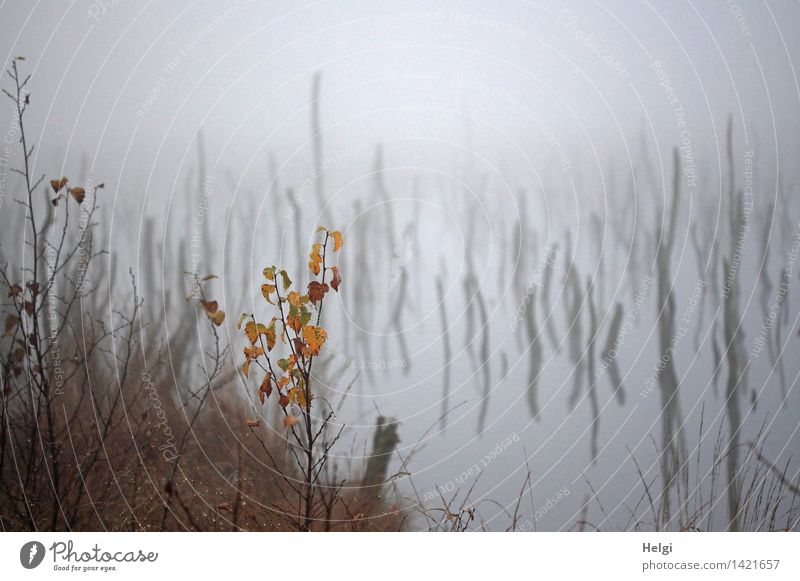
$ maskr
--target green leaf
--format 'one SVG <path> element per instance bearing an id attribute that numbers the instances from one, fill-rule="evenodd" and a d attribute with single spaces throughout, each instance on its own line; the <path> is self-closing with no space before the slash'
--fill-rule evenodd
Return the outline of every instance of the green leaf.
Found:
<path id="1" fill-rule="evenodd" d="M 301 324 L 302 326 L 306 326 L 310 321 L 312 316 L 310 312 L 307 310 L 305 306 L 301 307 L 301 312 L 300 316 Z"/>
<path id="2" fill-rule="evenodd" d="M 287 291 L 291 286 L 292 282 L 287 273 L 285 270 L 281 270 L 280 273 L 281 276 L 283 281 L 283 285 L 284 291 Z"/>

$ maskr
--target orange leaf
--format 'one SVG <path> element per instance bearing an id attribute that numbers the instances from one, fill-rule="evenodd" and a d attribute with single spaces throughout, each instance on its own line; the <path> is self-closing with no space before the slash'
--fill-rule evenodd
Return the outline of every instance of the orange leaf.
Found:
<path id="1" fill-rule="evenodd" d="M 264 354 L 264 350 L 259 347 L 249 347 L 245 346 L 243 350 L 246 359 L 242 367 L 242 371 L 246 378 L 249 374 L 249 369 L 252 361 L 256 360 L 260 356 Z"/>
<path id="2" fill-rule="evenodd" d="M 292 291 L 288 294 L 287 299 L 292 306 L 299 307 L 301 303 L 301 299 L 302 297 L 298 291 Z"/>
<path id="3" fill-rule="evenodd" d="M 275 324 L 276 320 L 274 317 L 271 323 L 266 330 L 265 335 L 267 342 L 267 348 L 271 352 L 275 345 L 276 341 L 276 335 Z"/>
<path id="4" fill-rule="evenodd" d="M 287 316 L 287 323 L 288 327 L 299 333 L 303 326 L 304 322 L 309 322 L 303 320 L 304 315 L 306 315 L 307 319 L 310 319 L 310 314 L 304 306 L 299 309 L 291 307 Z"/>
<path id="5" fill-rule="evenodd" d="M 256 344 L 260 335 L 264 335 L 266 336 L 268 332 L 268 328 L 264 325 L 260 323 L 256 323 L 253 321 L 249 321 L 245 326 L 245 333 L 248 339 L 252 345 Z"/>
<path id="6" fill-rule="evenodd" d="M 264 349 L 260 347 L 249 347 L 245 346 L 243 350 L 246 357 L 250 360 L 256 360 L 259 356 L 264 355 Z"/>
<path id="7" fill-rule="evenodd" d="M 322 258 L 320 253 L 322 244 L 320 243 L 314 243 L 311 251 L 309 254 L 310 261 L 309 262 L 309 268 L 313 271 L 315 275 L 319 275 L 321 269 L 320 266 L 322 262 Z"/>
<path id="8" fill-rule="evenodd" d="M 66 177 L 63 177 L 59 180 L 50 180 L 50 184 L 55 193 L 57 193 L 67 184 L 68 180 Z"/>
<path id="9" fill-rule="evenodd" d="M 338 252 L 341 248 L 343 243 L 343 234 L 339 231 L 332 231 L 331 234 L 334 240 L 334 252 Z"/>
<path id="10" fill-rule="evenodd" d="M 298 416 L 288 415 L 284 417 L 283 423 L 284 427 L 288 429 L 289 428 L 296 424 L 301 420 Z"/>
<path id="11" fill-rule="evenodd" d="M 333 266 L 331 269 L 333 273 L 333 278 L 331 281 L 331 287 L 337 292 L 342 281 L 339 270 L 337 266 Z"/>
<path id="12" fill-rule="evenodd" d="M 82 203 L 85 197 L 85 192 L 84 188 L 80 187 L 75 187 L 68 190 L 74 199 L 80 204 Z"/>
<path id="13" fill-rule="evenodd" d="M 266 374 L 263 380 L 258 392 L 259 398 L 262 404 L 264 403 L 265 399 L 270 397 L 273 389 L 271 376 L 268 374 Z"/>
<path id="14" fill-rule="evenodd" d="M 303 337 L 310 351 L 314 355 L 318 355 L 322 346 L 325 342 L 327 338 L 327 334 L 324 328 L 318 326 L 308 325 L 303 328 Z"/>

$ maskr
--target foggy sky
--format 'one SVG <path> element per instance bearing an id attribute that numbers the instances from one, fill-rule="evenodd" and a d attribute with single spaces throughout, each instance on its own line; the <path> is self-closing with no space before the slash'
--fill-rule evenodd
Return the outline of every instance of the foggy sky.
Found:
<path id="1" fill-rule="evenodd" d="M 66 3 L 3 2 L 0 6 L 4 69 L 15 55 L 27 56 L 37 114 L 34 123 L 43 157 L 59 156 L 68 167 L 84 154 L 111 180 L 126 162 L 169 178 L 202 128 L 214 161 L 237 172 L 254 152 L 277 151 L 284 157 L 297 156 L 298 168 L 309 161 L 309 100 L 312 74 L 322 72 L 322 116 L 325 145 L 331 152 L 358 144 L 414 138 L 466 143 L 480 154 L 499 161 L 510 149 L 521 148 L 530 154 L 533 168 L 514 168 L 515 172 L 540 173 L 564 150 L 575 159 L 626 159 L 640 146 L 642 134 L 661 151 L 681 142 L 683 127 L 677 126 L 676 107 L 681 107 L 694 145 L 715 156 L 727 115 L 734 116 L 742 138 L 776 157 L 794 157 L 800 128 L 797 112 L 800 94 L 793 64 L 800 42 L 792 27 L 800 15 L 797 3 L 725 2 L 688 3 L 566 2 L 557 4 L 517 1 L 483 2 L 178 2 L 164 3 L 101 0 Z M 386 149 L 401 162 L 416 163 L 415 150 L 398 145 Z M 3 127 L 10 121 L 8 102 L 0 110 Z M 438 151 L 447 160 L 457 154 L 443 144 Z"/>
<path id="2" fill-rule="evenodd" d="M 186 175 L 195 167 L 201 134 L 209 173 L 218 176 L 211 208 L 223 210 L 238 194 L 222 176 L 261 195 L 263 206 L 250 209 L 241 231 L 265 231 L 274 222 L 266 189 L 276 163 L 283 186 L 303 188 L 312 173 L 311 79 L 321 74 L 320 113 L 329 194 L 342 196 L 338 208 L 351 212 L 350 185 L 370 189 L 376 144 L 381 143 L 387 166 L 412 169 L 385 177 L 392 198 L 405 196 L 410 174 L 459 183 L 485 174 L 502 187 L 483 191 L 496 202 L 491 211 L 518 203 L 516 189 L 557 186 L 547 208 L 572 227 L 583 224 L 584 195 L 597 202 L 625 180 L 609 171 L 637 168 L 646 158 L 668 184 L 674 146 L 688 146 L 704 171 L 702 187 L 710 205 L 722 195 L 726 120 L 732 115 L 738 164 L 743 151 L 754 150 L 765 201 L 774 199 L 777 183 L 796 193 L 800 94 L 794 62 L 800 54 L 800 6 L 795 2 L 530 2 L 519 0 L 491 2 L 168 2 L 96 1 L 32 3 L 15 0 L 0 3 L 0 49 L 5 69 L 18 54 L 32 75 L 29 126 L 37 146 L 34 174 L 81 176 L 105 182 L 104 199 L 118 203 L 110 227 L 136 225 L 143 215 L 158 215 L 184 191 Z M 514 380 L 499 384 L 494 433 L 476 444 L 472 419 L 454 427 L 422 461 L 421 481 L 427 486 L 464 469 L 463 457 L 519 432 L 534 457 L 536 469 L 546 465 L 553 491 L 579 476 L 574 469 L 586 466 L 586 445 L 577 446 L 591 420 L 585 408 L 565 421 L 560 407 L 533 430 L 522 397 L 528 358 L 511 359 Z M 422 207 L 397 203 L 399 218 L 423 224 L 415 260 L 423 264 L 423 308 L 407 326 L 434 313 L 433 282 L 440 250 L 453 249 L 445 283 L 459 290 L 466 254 L 460 237 L 470 224 L 463 216 L 448 223 L 447 207 Z M 438 336 L 433 332 L 420 357 L 419 384 L 405 383 L 400 373 L 377 387 L 365 382 L 367 396 L 386 396 L 381 408 L 405 418 L 404 446 L 418 435 L 431 423 L 419 410 L 439 414 L 439 379 L 422 372 L 440 368 Z M 612 409 L 604 416 L 603 439 L 620 449 L 657 429 L 658 409 L 652 397 L 629 424 L 631 408 Z M 507 476 L 520 468 L 520 453 L 495 461 L 492 486 L 519 489 Z M 476 402 L 468 364 L 456 371 L 465 388 L 452 396 Z M 796 439 L 796 415 L 783 413 L 778 442 Z M 495 246 L 482 240 L 475 253 L 488 266 L 500 268 Z M 232 270 L 260 272 L 261 258 L 237 254 Z M 651 357 L 642 357 L 636 377 L 647 378 L 657 354 L 651 343 Z M 609 482 L 619 468 L 618 464 L 595 467 L 598 482 Z M 0 132 L 12 124 L 11 102 L 0 104 Z M 675 266 L 696 276 L 685 244 Z M 569 391 L 565 384 L 546 383 L 542 399 Z M 702 205 L 685 211 L 681 243 Z M 111 249 L 131 250 L 133 241 L 117 234 Z M 650 229 L 654 203 L 645 203 L 641 228 Z M 496 229 L 507 235 L 517 215 L 510 211 Z M 681 368 L 695 355 L 688 344 L 682 347 Z M 535 219 L 548 224 L 552 216 L 536 208 Z M 6 220 L 13 206 L 0 205 L 0 220 Z M 505 306 L 514 309 L 520 299 L 511 292 Z M 494 234 L 493 213 L 481 227 Z M 694 283 L 678 290 L 684 302 Z M 371 316 L 360 325 L 387 324 Z M 444 223 L 451 240 L 435 231 Z M 360 219 L 349 213 L 342 228 Z M 643 326 L 653 326 L 651 307 Z M 410 398 L 407 388 L 425 386 Z M 570 502 L 580 502 L 577 485 Z M 492 309 L 501 302 L 492 294 Z"/>

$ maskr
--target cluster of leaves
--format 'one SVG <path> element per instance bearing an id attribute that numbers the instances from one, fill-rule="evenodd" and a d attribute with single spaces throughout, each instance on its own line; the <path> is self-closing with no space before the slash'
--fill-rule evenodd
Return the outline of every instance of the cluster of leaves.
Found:
<path id="1" fill-rule="evenodd" d="M 225 316 L 225 312 L 219 309 L 218 302 L 215 300 L 210 301 L 206 300 L 200 300 L 200 303 L 209 319 L 216 326 L 220 326 L 224 322 Z"/>
<path id="2" fill-rule="evenodd" d="M 62 177 L 59 179 L 54 179 L 50 180 L 50 185 L 55 195 L 51 200 L 52 206 L 57 206 L 60 200 L 65 197 L 65 193 L 61 191 L 64 190 L 80 205 L 84 200 L 86 195 L 86 190 L 82 187 L 66 187 L 69 181 L 67 177 Z M 95 189 L 102 189 L 105 184 L 99 184 Z"/>
<path id="3" fill-rule="evenodd" d="M 213 325 L 217 327 L 221 326 L 225 319 L 225 312 L 219 308 L 218 301 L 209 299 L 204 289 L 203 285 L 207 282 L 219 278 L 214 274 L 209 274 L 201 278 L 197 273 L 187 272 L 183 273 L 194 278 L 194 282 L 192 290 L 186 297 L 186 301 L 197 299 L 204 312 Z"/>
<path id="4" fill-rule="evenodd" d="M 286 411 L 288 406 L 298 406 L 304 415 L 308 413 L 313 397 L 310 386 L 311 369 L 314 357 L 319 354 L 327 338 L 327 332 L 320 324 L 324 297 L 332 289 L 337 292 L 342 281 L 338 267 L 325 264 L 329 242 L 333 241 L 333 251 L 338 253 L 343 243 L 343 234 L 320 226 L 316 234 L 324 233 L 324 240 L 313 244 L 309 257 L 309 267 L 315 278 L 309 282 L 304 293 L 292 289 L 293 282 L 286 271 L 273 266 L 264 268 L 263 275 L 266 281 L 261 287 L 262 294 L 267 303 L 276 307 L 277 313 L 266 323 L 258 321 L 254 314 L 242 313 L 238 323 L 239 330 L 244 323 L 244 332 L 249 342 L 244 348 L 245 360 L 242 367 L 243 374 L 248 378 L 252 365 L 257 365 L 265 374 L 258 390 L 258 396 L 262 404 L 276 391 L 280 407 L 287 413 L 284 425 L 288 427 L 300 420 Z M 283 358 L 275 350 L 279 340 L 286 347 L 280 351 L 286 354 Z"/>
<path id="5" fill-rule="evenodd" d="M 26 341 L 16 333 L 17 328 L 20 324 L 22 317 L 33 318 L 35 314 L 37 299 L 40 294 L 40 285 L 34 281 L 26 283 L 27 292 L 18 284 L 9 285 L 8 296 L 13 303 L 16 314 L 9 312 L 5 320 L 3 337 L 15 337 L 16 348 L 10 355 L 7 362 L 10 371 L 16 378 L 22 373 L 23 369 L 22 365 L 26 358 L 32 355 L 32 347 L 38 344 L 38 337 L 31 333 Z M 39 367 L 32 363 L 32 371 L 38 374 Z M 6 390 L 10 389 L 10 385 L 6 385 Z"/>
<path id="6" fill-rule="evenodd" d="M 30 331 L 26 341 L 15 333 L 18 326 L 22 329 L 21 322 L 25 319 L 31 320 L 36 317 L 45 296 L 52 291 L 53 281 L 49 280 L 45 281 L 45 290 L 35 279 L 25 283 L 25 289 L 18 283 L 7 281 L 8 291 L 7 295 L 14 308 L 14 312 L 8 313 L 5 319 L 3 332 L 0 338 L 14 337 L 17 347 L 11 354 L 9 358 L 9 371 L 16 377 L 20 375 L 23 369 L 22 365 L 26 358 L 32 355 L 31 347 L 36 347 L 39 342 L 39 332 L 30 324 L 26 325 Z M 85 189 L 81 187 L 67 188 L 68 178 L 63 177 L 49 181 L 55 197 L 50 200 L 55 207 L 61 198 L 65 197 L 63 190 L 69 193 L 78 204 L 82 203 L 86 195 Z M 39 373 L 39 366 L 32 362 L 31 371 L 35 373 Z M 95 191 L 104 187 L 104 183 L 95 187 Z M 44 180 L 43 176 L 35 185 Z M 22 337 L 26 336 L 23 330 Z M 6 389 L 11 388 L 7 384 Z"/>

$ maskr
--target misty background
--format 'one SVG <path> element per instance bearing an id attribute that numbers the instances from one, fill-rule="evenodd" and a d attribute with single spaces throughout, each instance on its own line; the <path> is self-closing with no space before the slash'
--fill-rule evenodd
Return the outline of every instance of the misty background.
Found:
<path id="1" fill-rule="evenodd" d="M 392 459 L 394 493 L 414 502 L 474 487 L 487 528 L 505 528 L 528 470 L 533 491 L 524 501 L 530 530 L 568 530 L 583 518 L 602 530 L 625 527 L 642 495 L 640 471 L 648 482 L 659 475 L 665 408 L 658 385 L 664 352 L 659 340 L 658 256 L 670 227 L 676 147 L 680 190 L 667 271 L 678 325 L 669 359 L 677 370 L 680 425 L 703 483 L 716 440 L 728 429 L 723 314 L 727 281 L 739 285 L 737 337 L 747 358 L 747 379 L 740 392 L 742 454 L 753 441 L 795 483 L 798 470 L 798 293 L 798 152 L 800 89 L 793 61 L 800 55 L 799 6 L 791 2 L 493 2 L 194 2 L 154 3 L 98 0 L 57 3 L 2 2 L 0 48 L 5 67 L 21 54 L 32 74 L 29 131 L 36 145 L 34 174 L 67 175 L 76 183 L 105 184 L 101 201 L 102 244 L 111 252 L 93 278 L 112 299 L 133 267 L 150 318 L 169 349 L 187 312 L 188 272 L 219 275 L 213 288 L 228 317 L 225 330 L 239 364 L 242 336 L 234 325 L 239 313 L 262 310 L 261 269 L 283 264 L 297 281 L 306 277 L 307 251 L 318 223 L 343 231 L 346 243 L 339 261 L 344 282 L 323 316 L 331 342 L 320 377 L 331 400 L 351 391 L 339 421 L 347 425 L 347 443 L 335 452 L 342 458 L 364 458 L 378 415 L 398 421 L 398 456 Z M 20 257 L 25 245 L 15 229 L 25 210 L 12 202 L 17 177 L 5 171 L 0 208 L 4 260 Z M 764 321 L 777 302 L 783 335 L 768 330 L 776 358 L 758 347 Z M 742 191 L 747 227 L 731 227 L 731 192 Z M 614 337 L 620 340 L 612 360 L 625 384 L 622 391 L 602 358 Z M 0 107 L 0 131 L 12 136 L 14 112 L 7 101 Z M 255 386 L 239 377 L 233 387 L 241 398 L 255 402 Z M 722 255 L 738 257 L 735 271 L 722 266 Z M 787 272 L 785 300 L 775 293 Z"/>

